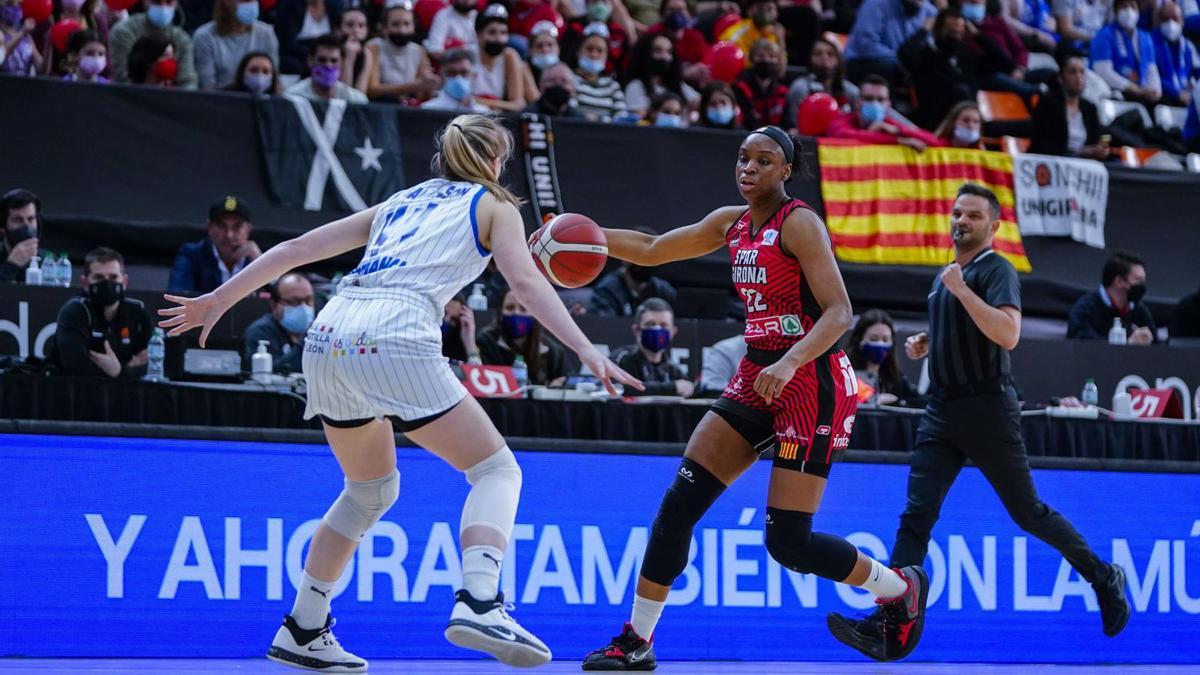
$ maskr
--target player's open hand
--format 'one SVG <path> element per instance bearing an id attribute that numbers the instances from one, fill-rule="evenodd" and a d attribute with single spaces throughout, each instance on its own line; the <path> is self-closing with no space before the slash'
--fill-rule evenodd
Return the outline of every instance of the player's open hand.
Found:
<path id="1" fill-rule="evenodd" d="M 797 367 L 783 359 L 762 370 L 754 382 L 753 389 L 768 405 L 782 394 L 787 385 L 794 377 Z"/>
<path id="2" fill-rule="evenodd" d="M 612 383 L 613 379 L 624 385 L 633 387 L 639 391 L 645 391 L 643 383 L 619 367 L 609 359 L 605 357 L 592 345 L 580 351 L 578 355 L 582 364 L 587 366 L 588 370 L 601 381 L 606 391 L 613 396 L 619 395 Z"/>
<path id="3" fill-rule="evenodd" d="M 169 329 L 168 336 L 176 336 L 194 328 L 201 328 L 199 343 L 201 347 L 205 346 L 207 337 L 215 324 L 228 308 L 222 305 L 212 292 L 195 298 L 190 298 L 165 294 L 164 299 L 177 305 L 158 310 L 158 314 L 167 318 L 160 321 L 159 327 Z"/>

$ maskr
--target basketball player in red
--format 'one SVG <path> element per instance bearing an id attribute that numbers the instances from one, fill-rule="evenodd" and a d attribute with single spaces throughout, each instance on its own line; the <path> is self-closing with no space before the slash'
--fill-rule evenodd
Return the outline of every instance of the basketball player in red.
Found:
<path id="1" fill-rule="evenodd" d="M 733 283 L 746 306 L 745 338 L 748 350 L 733 380 L 693 432 L 673 483 L 662 499 L 644 556 L 630 621 L 608 645 L 587 655 L 583 670 L 653 670 L 657 664 L 651 640 L 671 587 L 686 565 L 694 526 L 722 492 L 772 446 L 776 448 L 767 496 L 765 543 L 770 555 L 784 567 L 864 588 L 876 595 L 886 617 L 878 660 L 901 659 L 913 650 L 921 635 L 928 587 L 927 574 L 917 565 L 895 571 L 866 556 L 841 537 L 812 531 L 812 520 L 819 507 L 831 467 L 848 445 L 856 408 L 856 378 L 851 364 L 836 342 L 851 325 L 852 309 L 822 220 L 803 202 L 789 196 L 785 188 L 799 155 L 798 142 L 776 126 L 751 131 L 740 146 L 734 174 L 739 190 L 748 205 L 720 207 L 697 223 L 655 236 L 627 230 L 606 230 L 610 256 L 648 267 L 706 255 L 726 245 L 731 253 Z"/>

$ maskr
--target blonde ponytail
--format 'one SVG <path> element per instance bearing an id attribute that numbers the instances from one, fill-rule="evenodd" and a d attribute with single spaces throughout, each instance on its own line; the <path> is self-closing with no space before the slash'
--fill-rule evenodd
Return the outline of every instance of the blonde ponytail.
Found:
<path id="1" fill-rule="evenodd" d="M 490 191 L 497 200 L 521 207 L 521 201 L 512 193 L 497 182 L 492 173 L 492 161 L 497 158 L 504 164 L 512 153 L 514 144 L 511 133 L 492 117 L 478 114 L 466 114 L 455 117 L 444 129 L 438 138 L 438 151 L 434 158 L 435 170 L 445 178 L 478 183 Z"/>

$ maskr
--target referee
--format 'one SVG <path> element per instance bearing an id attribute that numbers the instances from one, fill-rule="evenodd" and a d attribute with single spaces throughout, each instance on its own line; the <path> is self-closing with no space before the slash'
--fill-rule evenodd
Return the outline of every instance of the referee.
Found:
<path id="1" fill-rule="evenodd" d="M 1102 561 L 1065 517 L 1040 500 L 1033 482 L 1020 429 L 1020 409 L 1011 378 L 1009 351 L 1018 344 L 1021 322 L 1020 284 L 1013 266 L 990 248 L 999 226 L 1000 207 L 996 196 L 984 187 L 969 183 L 959 187 L 950 222 L 956 258 L 935 280 L 928 301 L 930 332 L 909 337 L 905 348 L 910 359 L 929 358 L 933 394 L 919 425 L 908 479 L 907 502 L 889 563 L 894 567 L 923 564 L 931 534 L 945 496 L 968 458 L 981 470 L 1018 526 L 1055 548 L 1096 591 L 1105 634 L 1112 638 L 1126 626 L 1130 613 L 1122 568 Z M 880 613 L 856 621 L 832 612 L 828 617 L 829 628 L 840 641 L 870 656 L 881 654 Z"/>

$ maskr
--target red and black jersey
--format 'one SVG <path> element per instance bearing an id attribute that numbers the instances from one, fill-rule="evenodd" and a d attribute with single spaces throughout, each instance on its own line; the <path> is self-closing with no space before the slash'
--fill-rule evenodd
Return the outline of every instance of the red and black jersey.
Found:
<path id="1" fill-rule="evenodd" d="M 781 230 L 784 220 L 797 208 L 811 208 L 801 200 L 793 199 L 784 204 L 757 232 L 753 232 L 750 211 L 746 211 L 725 234 L 731 257 L 733 285 L 746 306 L 745 342 L 752 348 L 771 351 L 790 348 L 808 332 L 821 316 L 821 309 L 797 259 L 783 248 Z"/>

